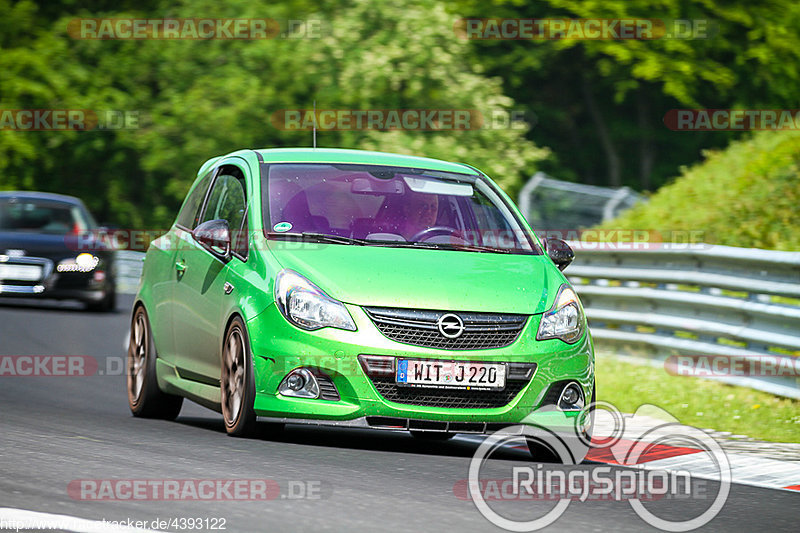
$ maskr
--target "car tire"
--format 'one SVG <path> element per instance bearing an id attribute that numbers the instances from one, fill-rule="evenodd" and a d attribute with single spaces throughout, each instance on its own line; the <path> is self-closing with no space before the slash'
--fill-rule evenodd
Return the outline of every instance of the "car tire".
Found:
<path id="1" fill-rule="evenodd" d="M 225 334 L 222 349 L 220 397 L 226 432 L 232 437 L 246 437 L 253 436 L 257 428 L 257 420 L 253 406 L 255 398 L 255 389 L 252 360 L 248 335 L 242 319 L 237 316 L 233 318 Z"/>
<path id="2" fill-rule="evenodd" d="M 165 393 L 158 386 L 156 371 L 156 363 L 157 355 L 154 344 L 148 316 L 144 306 L 140 305 L 135 308 L 132 316 L 130 338 L 127 359 L 127 386 L 129 407 L 134 417 L 174 420 L 180 412 L 184 397 Z"/>
<path id="3" fill-rule="evenodd" d="M 415 438 L 424 441 L 437 441 L 441 442 L 446 441 L 451 439 L 456 435 L 453 433 L 436 432 L 428 431 L 410 431 L 411 435 Z"/>

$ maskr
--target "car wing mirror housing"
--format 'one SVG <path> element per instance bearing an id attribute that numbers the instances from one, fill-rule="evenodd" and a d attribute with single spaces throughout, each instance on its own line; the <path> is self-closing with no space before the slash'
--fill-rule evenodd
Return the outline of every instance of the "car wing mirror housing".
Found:
<path id="1" fill-rule="evenodd" d="M 229 226 L 227 221 L 223 219 L 217 219 L 204 222 L 196 227 L 192 232 L 194 239 L 202 246 L 217 257 L 227 260 L 231 255 L 231 235 Z"/>
<path id="2" fill-rule="evenodd" d="M 547 238 L 544 242 L 545 249 L 548 255 L 555 265 L 562 271 L 571 264 L 574 258 L 574 252 L 570 246 L 563 240 L 556 238 Z"/>

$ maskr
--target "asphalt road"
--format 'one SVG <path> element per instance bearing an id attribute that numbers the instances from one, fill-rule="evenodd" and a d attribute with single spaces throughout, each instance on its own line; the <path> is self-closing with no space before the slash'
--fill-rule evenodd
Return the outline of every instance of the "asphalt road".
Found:
<path id="1" fill-rule="evenodd" d="M 115 369 L 122 357 L 131 297 L 122 297 L 116 313 L 104 315 L 84 312 L 77 305 L 0 302 L 0 355 L 84 355 L 96 358 L 103 373 L 88 377 L 0 377 L 0 506 L 100 520 L 142 520 L 192 517 L 224 519 L 226 531 L 256 532 L 405 530 L 410 531 L 477 531 L 500 530 L 480 515 L 471 501 L 459 499 L 454 493 L 454 485 L 465 478 L 476 444 L 458 438 L 446 443 L 422 443 L 406 434 L 290 426 L 277 436 L 266 433 L 250 441 L 226 437 L 220 415 L 187 402 L 176 423 L 134 419 L 127 409 L 124 374 L 107 375 L 104 369 Z M 67 492 L 71 482 L 83 479 L 212 479 L 216 480 L 271 479 L 279 486 L 282 494 L 269 501 L 84 501 Z M 796 530 L 800 514 L 797 494 L 735 485 L 721 513 L 703 529 L 717 531 Z M 565 531 L 644 531 L 655 530 L 635 514 L 627 502 L 611 501 L 574 502 L 549 529 Z M 653 502 L 647 507 L 668 520 L 699 514 L 710 502 L 695 498 Z M 498 509 L 531 520 L 552 508 L 552 502 L 505 502 Z M 512 464 L 528 464 L 523 453 L 507 452 L 490 461 L 489 468 L 507 476 Z M 288 498 L 301 492 L 300 486 L 312 491 L 313 498 Z M 706 487 L 713 495 L 715 484 Z"/>

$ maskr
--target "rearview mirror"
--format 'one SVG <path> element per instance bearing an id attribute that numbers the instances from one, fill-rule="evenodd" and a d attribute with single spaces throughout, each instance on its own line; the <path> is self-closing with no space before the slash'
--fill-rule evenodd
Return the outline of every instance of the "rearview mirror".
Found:
<path id="1" fill-rule="evenodd" d="M 195 228 L 192 233 L 195 240 L 202 246 L 215 255 L 223 259 L 229 259 L 231 255 L 231 238 L 229 226 L 227 221 L 223 219 L 217 219 L 204 222 Z"/>
<path id="2" fill-rule="evenodd" d="M 574 253 L 571 247 L 563 240 L 556 238 L 547 238 L 544 242 L 545 250 L 550 258 L 558 268 L 562 271 L 568 266 L 570 265 L 574 258 Z"/>

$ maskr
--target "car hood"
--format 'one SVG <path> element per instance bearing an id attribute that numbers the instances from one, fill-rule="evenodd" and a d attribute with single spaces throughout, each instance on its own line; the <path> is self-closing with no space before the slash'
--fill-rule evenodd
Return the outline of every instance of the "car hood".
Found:
<path id="1" fill-rule="evenodd" d="M 67 255 L 71 252 L 67 245 L 67 240 L 65 235 L 17 232 L 4 232 L 0 231 L 0 254 L 5 254 L 7 250 L 11 249 L 16 250 L 23 250 L 27 256 L 44 257 L 49 257 L 54 254 L 59 255 Z"/>
<path id="2" fill-rule="evenodd" d="M 291 243 L 271 240 L 270 249 L 281 266 L 302 274 L 333 298 L 354 305 L 464 311 L 531 314 L 544 312 L 564 279 L 548 258 L 544 256 L 349 245 Z"/>
<path id="3" fill-rule="evenodd" d="M 105 252 L 92 235 L 80 238 L 75 235 L 67 235 L 0 231 L 0 255 L 6 254 L 7 250 L 22 250 L 25 256 L 34 257 L 39 257 L 57 260 L 69 257 L 73 257 L 82 252 L 88 252 L 103 256 Z"/>

